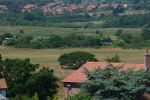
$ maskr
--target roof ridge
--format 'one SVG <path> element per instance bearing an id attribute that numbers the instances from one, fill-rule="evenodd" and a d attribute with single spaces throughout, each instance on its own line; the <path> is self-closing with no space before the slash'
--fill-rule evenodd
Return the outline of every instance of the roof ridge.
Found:
<path id="1" fill-rule="evenodd" d="M 82 66 L 88 63 L 115 63 L 122 64 L 120 63 L 129 64 L 145 64 L 143 63 L 136 63 L 128 62 L 130 63 L 126 62 L 113 62 L 101 61 L 87 61 L 86 63 L 82 65 Z"/>

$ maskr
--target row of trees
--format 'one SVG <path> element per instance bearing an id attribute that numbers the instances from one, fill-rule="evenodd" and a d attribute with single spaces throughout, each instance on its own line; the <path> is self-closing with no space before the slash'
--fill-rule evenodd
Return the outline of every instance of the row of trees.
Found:
<path id="1" fill-rule="evenodd" d="M 1 16 L 0 23 L 1 21 L 0 25 L 16 25 L 31 26 L 29 25 L 36 26 L 42 26 L 59 27 L 72 27 L 70 26 L 68 25 L 71 25 L 72 24 L 67 25 L 67 26 L 62 24 L 64 24 L 64 22 L 69 22 L 67 23 L 73 22 L 71 23 L 76 22 L 87 22 L 93 20 L 93 18 L 91 18 L 88 14 L 78 15 L 67 14 L 59 15 L 45 15 L 41 9 L 36 9 L 30 12 L 22 13 L 17 13 L 19 14 L 13 13 L 8 11 L 3 13 L 0 13 L 0 18 Z M 74 27 L 80 26 L 74 24 Z M 73 25 L 71 26 L 73 27 Z"/>
<path id="2" fill-rule="evenodd" d="M 45 48 L 63 48 L 82 47 L 96 47 L 109 46 L 125 48 L 139 48 L 150 47 L 149 40 L 150 42 L 150 30 L 146 25 L 141 31 L 141 33 L 137 35 L 131 34 L 132 33 L 127 33 L 125 34 L 122 29 L 118 29 L 115 33 L 114 35 L 118 38 L 114 40 L 113 40 L 109 37 L 107 37 L 103 35 L 104 33 L 100 31 L 96 30 L 95 34 L 93 35 L 88 36 L 81 34 L 74 34 L 76 33 L 61 35 L 53 34 L 46 37 L 34 37 L 29 35 L 25 35 L 23 30 L 20 30 L 20 33 L 13 35 L 10 33 L 5 33 L 1 35 L 0 36 L 0 44 L 3 44 L 7 46 L 11 46 L 21 48 L 34 48 L 38 49 Z"/>
<path id="3" fill-rule="evenodd" d="M 139 14 L 141 15 L 137 14 L 135 15 L 131 15 L 117 16 L 112 15 L 110 16 L 111 15 L 107 16 L 103 17 L 103 18 L 105 21 L 102 26 L 103 27 L 108 27 L 106 28 L 111 27 L 125 27 L 127 28 L 130 27 L 128 28 L 135 27 L 133 28 L 138 27 L 142 27 L 146 25 L 148 26 L 146 27 L 150 27 L 150 21 L 147 20 L 150 18 L 150 13 L 148 14 Z M 118 11 L 114 12 L 114 13 L 118 13 L 116 12 Z"/>
<path id="4" fill-rule="evenodd" d="M 132 27 L 141 27 L 145 25 L 150 26 L 149 20 L 150 14 L 144 14 L 130 15 L 118 16 L 118 13 L 123 12 L 123 11 L 124 10 L 119 7 L 115 9 L 114 10 L 112 15 L 105 15 L 105 13 L 100 16 L 95 15 L 91 16 L 90 15 L 86 13 L 82 15 L 69 14 L 55 15 L 47 15 L 43 14 L 42 10 L 40 9 L 36 9 L 30 12 L 24 13 L 20 13 L 18 14 L 10 12 L 0 13 L 0 17 L 1 17 L 0 21 L 0 25 L 21 25 L 25 26 L 29 25 L 36 26 L 42 26 L 59 27 L 77 28 L 85 28 L 83 27 L 92 28 L 98 28 L 105 27 L 103 28 L 116 27 L 127 27 L 125 28 Z M 74 22 L 89 22 L 89 23 L 81 25 L 74 24 Z M 96 24 L 89 21 L 91 21 L 95 20 L 93 21 L 100 21 L 100 20 L 104 23 Z M 89 27 L 86 26 L 89 25 Z M 90 22 L 90 26 L 89 24 Z M 66 23 L 68 24 L 65 24 Z M 69 24 L 70 23 L 72 24 Z"/>
<path id="5" fill-rule="evenodd" d="M 22 48 L 39 48 L 37 49 L 44 48 L 52 48 L 69 47 L 98 47 L 106 45 L 106 43 L 110 43 L 112 42 L 111 38 L 107 37 L 104 37 L 100 35 L 92 36 L 87 36 L 79 34 L 71 34 L 63 36 L 54 34 L 47 37 L 37 37 L 35 38 L 31 36 L 26 36 L 22 35 L 12 36 L 10 33 L 9 39 L 11 35 L 11 38 L 13 39 L 7 40 L 6 45 L 11 46 Z M 3 34 L 1 37 L 1 40 L 4 41 L 6 37 L 8 38 L 8 36 L 6 36 L 8 33 L 7 34 Z M 5 38 L 2 37 L 4 37 L 5 35 Z"/>

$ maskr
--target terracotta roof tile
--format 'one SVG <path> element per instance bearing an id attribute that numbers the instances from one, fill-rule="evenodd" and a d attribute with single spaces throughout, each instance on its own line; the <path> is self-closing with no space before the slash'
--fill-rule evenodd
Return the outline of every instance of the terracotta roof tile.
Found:
<path id="1" fill-rule="evenodd" d="M 86 75 L 84 74 L 83 69 L 86 68 L 90 71 L 91 71 L 99 67 L 101 68 L 105 68 L 109 63 L 107 62 L 88 62 L 86 63 L 77 70 L 75 71 L 69 76 L 63 80 L 61 81 L 63 82 L 67 82 L 78 83 L 82 83 L 86 81 L 87 79 Z M 126 63 L 110 63 L 111 64 L 115 67 L 119 66 L 123 66 L 123 70 L 128 70 L 126 69 L 133 68 L 135 70 L 145 69 L 144 64 L 140 64 Z"/>
<path id="2" fill-rule="evenodd" d="M 0 89 L 6 89 L 7 87 L 7 85 L 5 79 L 0 79 Z"/>

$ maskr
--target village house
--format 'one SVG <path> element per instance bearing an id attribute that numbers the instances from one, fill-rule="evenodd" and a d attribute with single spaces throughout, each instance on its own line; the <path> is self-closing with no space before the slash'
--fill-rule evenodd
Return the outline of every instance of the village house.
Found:
<path id="1" fill-rule="evenodd" d="M 105 8 L 111 6 L 107 3 L 101 3 L 99 7 L 101 8 Z"/>
<path id="2" fill-rule="evenodd" d="M 6 91 L 7 87 L 5 79 L 1 78 L 0 81 L 0 100 L 7 100 L 6 95 Z"/>
<path id="3" fill-rule="evenodd" d="M 64 83 L 64 97 L 67 98 L 67 97 L 75 94 L 79 92 L 80 90 L 80 86 L 89 79 L 87 77 L 84 73 L 83 70 L 85 68 L 89 70 L 90 71 L 91 71 L 97 68 L 105 68 L 108 64 L 112 64 L 115 67 L 119 66 L 123 66 L 123 70 L 128 70 L 126 69 L 133 68 L 135 70 L 139 70 L 143 69 L 148 70 L 150 71 L 150 54 L 146 54 L 144 57 L 144 64 L 140 64 L 128 63 L 116 63 L 100 62 L 88 62 L 83 65 L 77 70 L 73 72 L 73 73 L 63 80 L 62 81 L 63 85 Z M 150 96 L 148 93 L 147 97 Z"/>
<path id="4" fill-rule="evenodd" d="M 73 12 L 77 10 L 78 9 L 76 5 L 74 4 L 70 4 L 67 8 L 69 12 Z"/>
<path id="5" fill-rule="evenodd" d="M 7 6 L 5 5 L 0 5 L 0 13 L 4 12 L 4 11 L 8 10 Z"/>
<path id="6" fill-rule="evenodd" d="M 22 8 L 22 12 L 30 12 L 38 6 L 35 4 L 27 4 L 23 6 L 25 7 Z"/>
<path id="7" fill-rule="evenodd" d="M 61 2 L 51 2 L 53 3 L 48 3 L 48 4 L 42 7 L 44 13 L 47 14 L 60 14 L 64 13 L 64 10 L 65 4 Z"/>
<path id="8" fill-rule="evenodd" d="M 94 4 L 89 4 L 86 8 L 87 11 L 91 11 L 96 9 L 97 8 L 97 4 L 92 3 Z"/>

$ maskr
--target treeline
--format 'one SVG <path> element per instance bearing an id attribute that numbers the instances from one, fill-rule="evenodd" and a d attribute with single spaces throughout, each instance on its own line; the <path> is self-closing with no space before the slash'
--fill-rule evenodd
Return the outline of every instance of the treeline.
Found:
<path id="1" fill-rule="evenodd" d="M 97 48 L 107 46 L 111 47 L 130 48 L 143 48 L 150 47 L 150 30 L 146 25 L 141 31 L 141 33 L 137 35 L 133 35 L 132 33 L 127 33 L 125 34 L 122 29 L 118 29 L 114 34 L 116 38 L 113 38 L 105 36 L 101 31 L 97 30 L 94 35 L 85 35 L 77 33 L 72 33 L 60 35 L 56 34 L 52 34 L 48 36 L 42 37 L 34 37 L 30 35 L 26 35 L 23 30 L 20 30 L 20 33 L 13 35 L 10 33 L 5 33 L 0 36 L 0 43 L 1 45 L 10 46 L 18 48 L 32 48 L 36 49 L 49 48 L 66 48 L 85 47 L 92 47 Z"/>
<path id="2" fill-rule="evenodd" d="M 150 23 L 149 19 L 150 17 L 150 13 L 148 14 L 143 14 L 131 15 L 117 16 L 113 16 L 115 15 L 103 17 L 104 21 L 105 21 L 102 26 L 103 27 L 107 28 L 112 27 L 119 27 L 126 28 L 143 27 L 145 25 L 147 25 L 147 27 L 150 27 Z"/>
<path id="3" fill-rule="evenodd" d="M 1 37 L 1 40 L 3 45 L 11 46 L 19 48 L 34 48 L 38 49 L 45 48 L 63 48 L 80 47 L 99 47 L 107 45 L 109 45 L 113 42 L 112 41 L 110 37 L 105 37 L 101 35 L 91 36 L 87 36 L 79 34 L 71 34 L 63 36 L 54 34 L 46 37 L 36 37 L 21 35 L 11 36 L 7 34 L 11 34 L 9 33 L 5 34 L 4 33 Z M 2 38 L 2 37 L 6 37 L 4 38 Z"/>
<path id="4" fill-rule="evenodd" d="M 1 17 L 0 21 L 0 25 L 13 25 L 30 26 L 43 26 L 56 27 L 73 28 L 82 28 L 85 26 L 81 25 L 75 25 L 74 22 L 88 22 L 96 19 L 94 18 L 93 18 L 86 14 L 82 15 L 69 15 L 71 14 L 64 15 L 66 14 L 60 15 L 44 15 L 42 11 L 37 9 L 38 10 L 31 11 L 33 12 L 25 13 L 17 13 L 19 14 L 8 12 L 4 13 L 0 13 L 0 17 Z"/>
<path id="5" fill-rule="evenodd" d="M 145 48 L 150 47 L 150 36 L 149 32 L 150 34 L 150 29 L 146 27 L 144 27 L 141 32 L 140 35 L 136 36 L 134 36 L 131 34 L 123 34 L 123 31 L 121 29 L 117 31 L 115 35 L 117 36 L 117 40 L 114 41 L 114 46 L 115 46 L 123 48 L 136 48 L 140 49 L 141 48 Z"/>
<path id="6" fill-rule="evenodd" d="M 1 17 L 0 21 L 0 25 L 13 25 L 30 26 L 41 26 L 56 27 L 73 28 L 109 28 L 116 27 L 129 28 L 133 27 L 134 28 L 138 27 L 142 27 L 145 25 L 147 25 L 147 27 L 150 27 L 150 22 L 149 20 L 150 16 L 150 12 L 149 14 L 131 15 L 126 15 L 122 16 L 116 15 L 107 15 L 103 14 L 100 16 L 99 17 L 95 16 L 90 16 L 90 15 L 85 13 L 84 15 L 73 15 L 69 14 L 57 15 L 44 15 L 41 10 L 35 10 L 29 13 L 25 13 L 19 14 L 7 12 L 5 13 L 1 13 L 0 16 Z M 96 24 L 91 21 L 102 21 L 103 23 Z M 75 24 L 75 22 L 86 22 L 86 24 Z"/>

